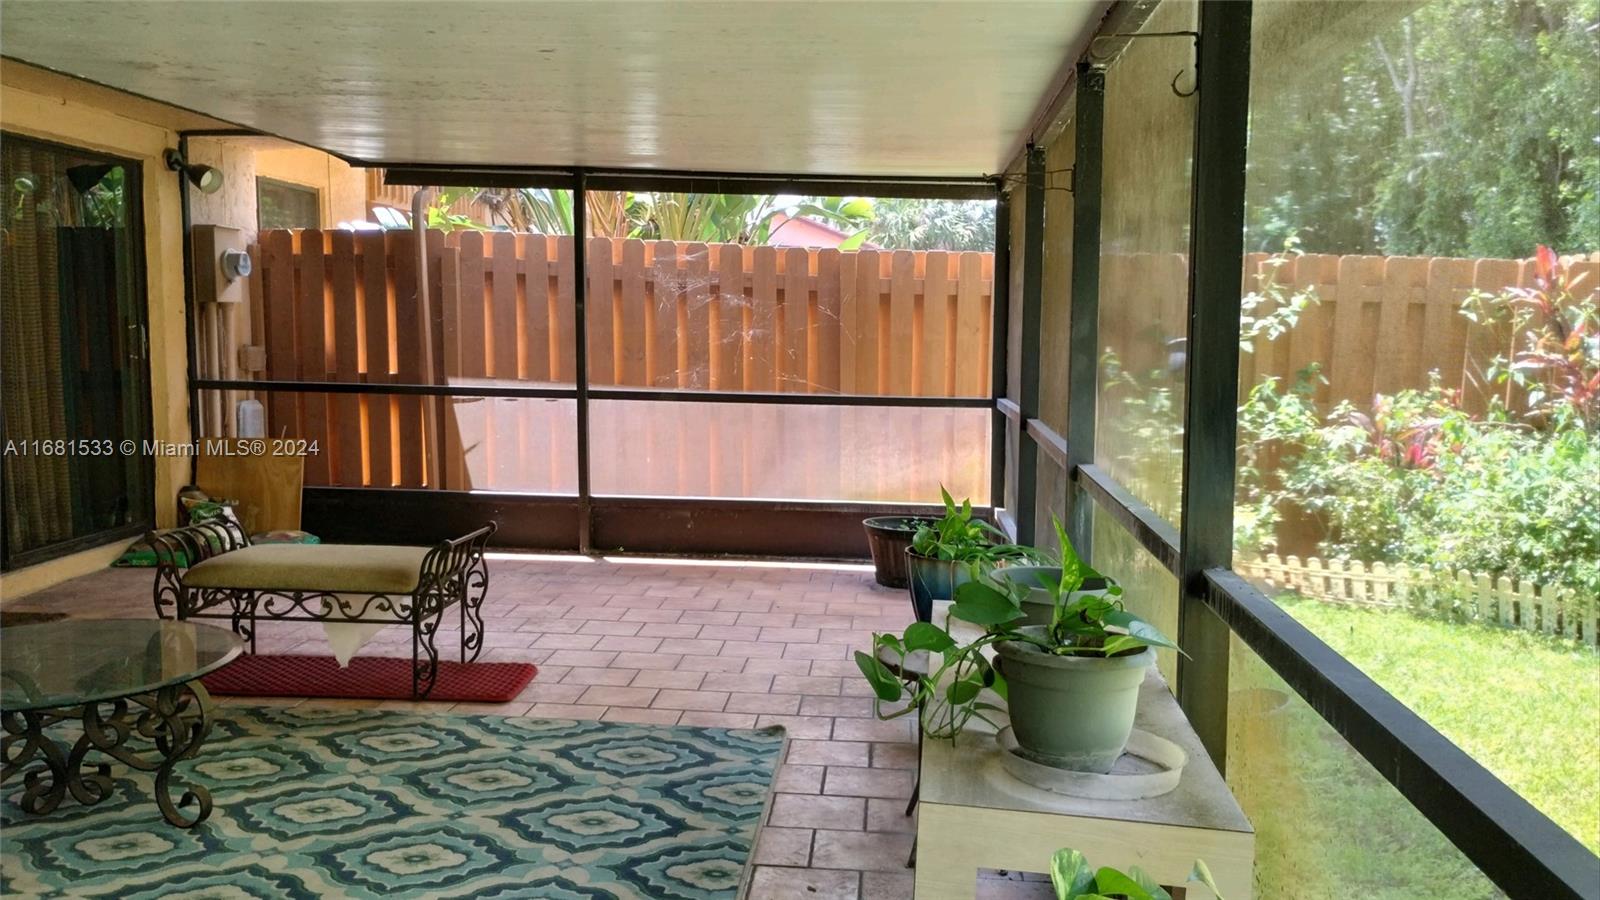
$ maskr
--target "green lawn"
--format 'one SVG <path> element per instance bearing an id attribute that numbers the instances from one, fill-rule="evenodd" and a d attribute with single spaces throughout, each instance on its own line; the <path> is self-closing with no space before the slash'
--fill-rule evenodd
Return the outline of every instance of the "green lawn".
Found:
<path id="1" fill-rule="evenodd" d="M 1354 608 L 1299 599 L 1283 602 L 1292 615 L 1595 852 L 1600 852 L 1600 654 L 1575 643 L 1519 631 L 1415 617 L 1406 613 Z"/>
<path id="2" fill-rule="evenodd" d="M 1527 633 L 1415 617 L 1409 613 L 1355 608 L 1288 597 L 1279 600 L 1289 612 L 1593 850 L 1600 847 L 1600 656 L 1577 645 Z M 1232 663 L 1228 780 L 1257 830 L 1257 889 L 1261 897 L 1407 899 L 1418 897 L 1488 898 L 1502 895 L 1327 724 L 1236 640 Z"/>

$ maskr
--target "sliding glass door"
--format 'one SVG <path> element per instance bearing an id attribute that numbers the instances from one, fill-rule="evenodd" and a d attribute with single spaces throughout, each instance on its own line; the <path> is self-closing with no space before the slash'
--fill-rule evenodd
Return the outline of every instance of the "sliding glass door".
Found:
<path id="1" fill-rule="evenodd" d="M 152 518 L 152 470 L 140 445 L 150 434 L 149 398 L 138 171 L 133 163 L 85 151 L 4 134 L 0 142 L 0 185 L 5 192 L 0 262 L 0 400 L 3 404 L 3 566 L 9 570 L 148 527 Z"/>

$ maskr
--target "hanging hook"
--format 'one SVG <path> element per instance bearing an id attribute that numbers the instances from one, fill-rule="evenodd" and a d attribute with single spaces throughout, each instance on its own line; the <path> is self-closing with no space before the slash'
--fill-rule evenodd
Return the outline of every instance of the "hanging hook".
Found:
<path id="1" fill-rule="evenodd" d="M 1197 50 L 1200 37 L 1199 31 L 1177 31 L 1114 33 L 1099 35 L 1091 39 L 1086 56 L 1089 62 L 1097 65 L 1111 62 L 1116 54 L 1101 54 L 1096 47 L 1101 41 L 1116 40 L 1128 41 L 1141 38 L 1167 38 L 1182 37 L 1189 38 Z M 1194 96 L 1198 91 L 1198 78 L 1196 77 L 1195 86 L 1186 92 L 1179 89 L 1177 83 L 1184 73 L 1181 69 L 1170 82 L 1171 89 L 1176 96 L 1186 98 Z"/>
<path id="2" fill-rule="evenodd" d="M 1177 97 L 1186 98 L 1194 96 L 1198 91 L 1198 73 L 1196 73 L 1195 85 L 1189 91 L 1185 92 L 1178 88 L 1178 82 L 1184 73 L 1184 70 L 1180 70 L 1173 78 L 1170 84 L 1172 91 Z"/>

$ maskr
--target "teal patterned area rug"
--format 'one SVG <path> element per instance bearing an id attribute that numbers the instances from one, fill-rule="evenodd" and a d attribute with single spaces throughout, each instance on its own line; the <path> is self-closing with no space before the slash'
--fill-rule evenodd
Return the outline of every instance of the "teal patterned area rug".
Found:
<path id="1" fill-rule="evenodd" d="M 343 898 L 454 897 L 571 900 L 734 900 L 741 886 L 785 742 L 782 730 L 735 730 L 481 716 L 426 715 L 379 711 L 219 707 L 200 755 L 182 765 L 183 782 L 207 784 L 216 803 L 209 820 L 189 831 L 167 825 L 150 796 L 154 776 L 114 767 L 117 795 L 88 808 L 67 797 L 52 813 L 31 817 L 16 805 L 22 779 L 7 783 L 0 835 L 0 896 L 108 896 L 121 900 L 229 898 Z"/>

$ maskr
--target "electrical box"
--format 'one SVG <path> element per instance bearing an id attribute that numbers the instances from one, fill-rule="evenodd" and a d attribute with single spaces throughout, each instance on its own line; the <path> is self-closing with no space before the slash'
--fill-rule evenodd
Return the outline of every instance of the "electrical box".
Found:
<path id="1" fill-rule="evenodd" d="M 243 303 L 246 299 L 246 280 L 251 271 L 251 261 L 248 255 L 246 235 L 242 229 L 218 225 L 195 225 L 191 230 L 194 270 L 195 298 L 198 303 Z"/>

